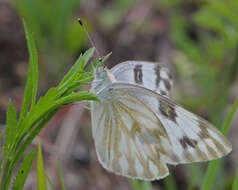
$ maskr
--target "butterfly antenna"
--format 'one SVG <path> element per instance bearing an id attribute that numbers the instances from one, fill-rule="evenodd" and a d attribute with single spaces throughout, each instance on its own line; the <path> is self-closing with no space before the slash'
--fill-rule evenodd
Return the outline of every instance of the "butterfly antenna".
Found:
<path id="1" fill-rule="evenodd" d="M 93 41 L 89 34 L 82 21 L 79 17 L 78 20 L 78 21 L 81 26 L 86 34 L 88 39 L 89 39 L 89 40 L 91 44 L 95 49 L 97 56 L 99 59 L 100 61 L 101 57 L 100 54 Z"/>

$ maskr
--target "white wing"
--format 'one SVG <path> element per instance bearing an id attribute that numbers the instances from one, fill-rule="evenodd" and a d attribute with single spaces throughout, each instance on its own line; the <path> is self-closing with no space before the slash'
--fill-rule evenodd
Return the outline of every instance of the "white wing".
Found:
<path id="1" fill-rule="evenodd" d="M 131 96 L 125 96 L 120 94 L 113 94 L 117 96 L 117 100 L 107 104 L 92 102 L 92 117 L 93 135 L 97 153 L 99 160 L 103 167 L 112 172 L 128 177 L 146 180 L 151 180 L 163 178 L 169 174 L 169 172 L 165 162 L 160 153 L 165 151 L 161 145 L 159 137 L 164 138 L 164 142 L 168 141 L 168 135 L 154 113 L 145 105 L 140 101 Z M 151 144 L 152 137 L 155 140 L 154 144 Z"/>
<path id="2" fill-rule="evenodd" d="M 111 96 L 111 101 L 99 103 L 92 102 L 92 109 L 93 135 L 95 142 L 96 150 L 100 161 L 104 168 L 115 173 L 129 177 L 147 180 L 159 179 L 167 176 L 169 172 L 166 164 L 175 164 L 209 160 L 221 157 L 227 154 L 231 151 L 231 145 L 225 137 L 214 127 L 206 121 L 171 102 L 171 100 L 152 91 L 136 85 L 120 83 L 113 83 L 107 93 L 104 92 L 107 97 Z"/>
<path id="3" fill-rule="evenodd" d="M 167 68 L 159 66 L 157 63 L 141 61 L 127 61 L 122 63 L 121 63 L 112 68 L 110 71 L 114 76 L 117 81 L 122 82 L 130 83 L 139 85 L 154 91 L 160 94 L 168 96 L 173 83 L 172 81 L 172 77 Z"/>
<path id="4" fill-rule="evenodd" d="M 114 84 L 113 90 L 123 93 L 127 93 L 134 97 L 138 98 L 142 102 L 148 106 L 155 113 L 165 129 L 169 137 L 169 141 L 171 142 L 172 149 L 166 149 L 168 157 L 166 162 L 171 164 L 186 163 L 202 161 L 210 160 L 221 157 L 229 153 L 232 149 L 230 142 L 211 124 L 209 122 L 177 105 L 167 98 L 142 87 L 134 85 L 130 85 L 121 83 L 122 84 Z"/>

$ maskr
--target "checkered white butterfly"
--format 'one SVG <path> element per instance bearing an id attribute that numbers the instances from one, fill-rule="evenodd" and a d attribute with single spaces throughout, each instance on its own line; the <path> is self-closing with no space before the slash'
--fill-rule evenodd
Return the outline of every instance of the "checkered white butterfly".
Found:
<path id="1" fill-rule="evenodd" d="M 205 161 L 223 157 L 231 151 L 232 147 L 228 140 L 211 124 L 200 117 L 184 109 L 171 101 L 168 97 L 172 84 L 172 78 L 168 70 L 154 63 L 137 61 L 128 61 L 117 65 L 110 70 L 102 67 L 95 70 L 95 78 L 92 84 L 91 91 L 98 95 L 100 102 L 92 102 L 92 110 L 91 112 L 93 137 L 95 142 L 96 150 L 100 162 L 104 168 L 114 173 L 128 177 L 146 180 L 152 180 L 164 178 L 169 174 L 167 164 L 177 165 L 178 164 Z"/>

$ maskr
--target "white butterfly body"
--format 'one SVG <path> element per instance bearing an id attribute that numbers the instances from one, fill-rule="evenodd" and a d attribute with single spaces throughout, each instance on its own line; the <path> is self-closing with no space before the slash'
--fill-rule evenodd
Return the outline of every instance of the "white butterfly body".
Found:
<path id="1" fill-rule="evenodd" d="M 172 79 L 167 69 L 152 63 L 147 62 L 129 61 L 120 64 L 114 67 L 110 70 L 104 69 L 96 71 L 94 81 L 92 85 L 91 91 L 98 95 L 100 102 L 92 102 L 92 113 L 91 111 L 93 137 L 95 142 L 96 150 L 99 160 L 103 167 L 112 172 L 128 177 L 146 180 L 153 180 L 163 178 L 169 174 L 167 164 L 174 164 L 187 163 L 210 160 L 221 157 L 229 153 L 232 148 L 229 142 L 218 130 L 205 120 L 175 104 L 168 97 L 172 84 Z"/>

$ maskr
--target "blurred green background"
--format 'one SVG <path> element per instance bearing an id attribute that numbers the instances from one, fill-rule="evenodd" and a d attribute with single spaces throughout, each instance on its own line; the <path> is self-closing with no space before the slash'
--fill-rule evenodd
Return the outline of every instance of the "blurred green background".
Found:
<path id="1" fill-rule="evenodd" d="M 189 110 L 209 120 L 219 128 L 224 120 L 230 107 L 238 96 L 238 0 L 232 0 L 153 0 L 144 1 L 140 0 L 35 0 L 0 0 L 0 121 L 2 130 L 5 122 L 5 115 L 9 97 L 13 100 L 16 106 L 20 107 L 27 70 L 28 57 L 22 22 L 23 17 L 29 25 L 36 41 L 39 54 L 40 92 L 39 96 L 43 94 L 48 88 L 57 84 L 79 55 L 91 46 L 85 34 L 77 21 L 78 16 L 82 19 L 95 44 L 101 55 L 113 52 L 107 63 L 109 67 L 126 60 L 138 60 L 155 61 L 170 69 L 175 80 L 172 98 Z M 48 175 L 52 177 L 55 184 L 59 184 L 57 174 L 56 156 L 60 158 L 64 172 L 64 177 L 67 189 L 71 190 L 82 189 L 153 189 L 178 190 L 183 189 L 196 190 L 200 188 L 207 165 L 206 163 L 170 167 L 171 176 L 164 180 L 156 181 L 151 184 L 134 181 L 129 181 L 125 178 L 106 172 L 98 163 L 91 135 L 90 117 L 88 111 L 79 106 L 65 106 L 42 132 L 40 136 L 45 159 L 45 167 Z M 220 190 L 232 189 L 238 157 L 238 128 L 238 113 L 233 119 L 229 137 L 233 145 L 233 153 L 224 158 L 217 172 L 216 178 L 213 184 L 213 189 Z M 25 189 L 36 189 L 36 179 L 34 169 L 27 182 Z"/>

